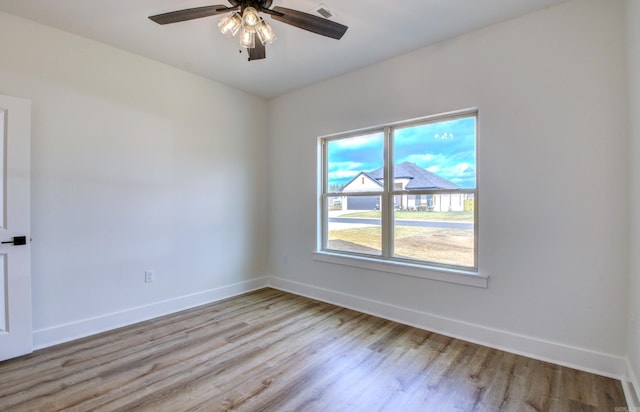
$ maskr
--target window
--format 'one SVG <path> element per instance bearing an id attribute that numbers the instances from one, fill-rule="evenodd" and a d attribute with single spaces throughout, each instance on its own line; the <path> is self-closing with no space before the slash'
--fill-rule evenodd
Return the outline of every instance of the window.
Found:
<path id="1" fill-rule="evenodd" d="M 476 146 L 477 112 L 466 111 L 395 124 L 361 132 L 349 133 L 320 138 L 321 152 L 320 241 L 319 250 L 347 257 L 364 257 L 384 262 L 450 269 L 476 273 L 477 269 L 477 221 L 478 201 Z"/>

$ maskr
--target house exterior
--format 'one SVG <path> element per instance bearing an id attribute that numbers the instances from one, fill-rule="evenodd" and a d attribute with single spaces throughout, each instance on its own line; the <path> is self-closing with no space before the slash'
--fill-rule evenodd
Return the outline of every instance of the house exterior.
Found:
<path id="1" fill-rule="evenodd" d="M 443 212 L 448 211 L 473 210 L 473 194 L 453 193 L 425 194 L 404 194 L 394 196 L 394 208 L 401 210 L 419 210 Z M 403 162 L 394 166 L 394 190 L 403 191 L 462 189 L 461 187 L 411 162 Z M 343 187 L 342 193 L 357 193 L 382 191 L 384 184 L 383 167 L 370 172 L 361 172 Z M 379 209 L 380 196 L 345 196 L 341 202 L 343 210 L 372 210 Z"/>

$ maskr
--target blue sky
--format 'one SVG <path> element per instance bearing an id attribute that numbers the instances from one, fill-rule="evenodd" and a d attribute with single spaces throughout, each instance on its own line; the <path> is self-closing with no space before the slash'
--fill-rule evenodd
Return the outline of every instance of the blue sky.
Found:
<path id="1" fill-rule="evenodd" d="M 394 162 L 398 163 L 409 161 L 464 188 L 474 188 L 476 184 L 476 161 L 475 116 L 423 125 L 395 129 L 394 140 Z M 346 184 L 362 171 L 370 172 L 383 166 L 383 133 L 377 133 L 328 142 L 329 184 Z"/>

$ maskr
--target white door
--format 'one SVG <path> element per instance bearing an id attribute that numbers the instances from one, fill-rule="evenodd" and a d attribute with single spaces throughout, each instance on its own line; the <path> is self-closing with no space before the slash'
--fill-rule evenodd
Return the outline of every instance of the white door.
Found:
<path id="1" fill-rule="evenodd" d="M 0 95 L 0 243 L 0 298 L 0 361 L 32 352 L 31 283 L 30 246 L 30 146 L 31 111 L 30 101 L 6 96 Z"/>

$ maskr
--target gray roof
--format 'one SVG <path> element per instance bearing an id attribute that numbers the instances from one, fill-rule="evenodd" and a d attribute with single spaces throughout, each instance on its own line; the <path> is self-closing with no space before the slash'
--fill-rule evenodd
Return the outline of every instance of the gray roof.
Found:
<path id="1" fill-rule="evenodd" d="M 410 182 L 406 185 L 405 189 L 410 190 L 444 189 L 460 189 L 461 187 L 420 167 L 414 163 L 408 162 L 403 162 L 394 166 L 394 179 L 405 178 L 410 179 Z M 378 181 L 383 180 L 383 167 L 370 172 L 366 173 L 367 176 Z"/>

